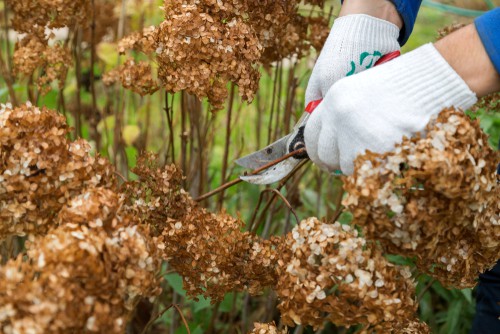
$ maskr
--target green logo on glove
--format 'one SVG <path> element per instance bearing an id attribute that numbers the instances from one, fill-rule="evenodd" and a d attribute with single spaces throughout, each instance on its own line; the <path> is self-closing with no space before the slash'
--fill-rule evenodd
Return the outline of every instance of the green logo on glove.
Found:
<path id="1" fill-rule="evenodd" d="M 380 51 L 374 51 L 373 53 L 365 52 L 361 53 L 360 56 L 359 63 L 359 67 L 357 67 L 355 62 L 351 60 L 351 70 L 345 75 L 348 76 L 353 75 L 361 70 L 365 70 L 371 68 L 374 64 L 382 55 Z"/>

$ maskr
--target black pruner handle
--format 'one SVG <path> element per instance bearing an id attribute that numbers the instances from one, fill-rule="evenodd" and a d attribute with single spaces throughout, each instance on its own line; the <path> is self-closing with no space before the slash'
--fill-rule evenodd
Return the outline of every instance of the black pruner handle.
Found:
<path id="1" fill-rule="evenodd" d="M 305 148 L 304 132 L 305 126 L 304 124 L 303 126 L 299 127 L 299 128 L 297 133 L 290 143 L 288 150 L 290 152 L 292 152 L 300 149 Z M 303 159 L 310 158 L 305 150 L 303 153 L 299 153 L 293 156 L 293 158 L 298 159 Z"/>

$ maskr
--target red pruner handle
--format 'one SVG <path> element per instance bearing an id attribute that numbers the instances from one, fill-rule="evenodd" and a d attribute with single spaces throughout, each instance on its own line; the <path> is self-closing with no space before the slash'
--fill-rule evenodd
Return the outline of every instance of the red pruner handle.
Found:
<path id="1" fill-rule="evenodd" d="M 398 51 L 394 51 L 392 52 L 387 54 L 383 56 L 376 62 L 374 66 L 377 66 L 383 64 L 392 60 L 400 56 L 402 52 Z M 311 114 L 322 101 L 322 99 L 318 99 L 320 100 L 316 100 L 309 102 L 304 111 L 310 114 Z"/>
<path id="2" fill-rule="evenodd" d="M 305 113 L 306 112 L 310 114 L 311 114 L 322 101 L 324 99 L 318 99 L 320 100 L 316 100 L 309 102 L 305 109 Z"/>
<path id="3" fill-rule="evenodd" d="M 377 66 L 383 64 L 392 60 L 400 56 L 402 52 L 398 51 L 394 51 L 392 52 L 387 54 L 383 56 L 376 62 L 374 66 Z"/>

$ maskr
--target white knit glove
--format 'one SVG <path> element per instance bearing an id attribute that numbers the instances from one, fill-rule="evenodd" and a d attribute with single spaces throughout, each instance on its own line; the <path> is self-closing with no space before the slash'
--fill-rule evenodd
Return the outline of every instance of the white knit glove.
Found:
<path id="1" fill-rule="evenodd" d="M 403 136 L 410 137 L 425 128 L 431 116 L 437 114 L 445 108 L 453 106 L 464 110 L 472 106 L 477 100 L 475 94 L 445 60 L 432 44 L 427 44 L 392 61 L 359 74 L 341 80 L 331 87 L 321 104 L 314 110 L 305 127 L 305 142 L 308 154 L 312 161 L 322 169 L 330 171 L 339 170 L 348 175 L 353 173 L 353 162 L 357 155 L 369 150 L 379 153 L 387 152 L 394 148 L 394 144 L 401 141 Z"/>
<path id="2" fill-rule="evenodd" d="M 336 19 L 312 72 L 306 91 L 306 105 L 310 102 L 324 97 L 328 90 L 334 83 L 342 78 L 359 72 L 372 67 L 381 56 L 400 49 L 398 41 L 399 33 L 399 28 L 393 23 L 364 14 L 353 14 Z"/>

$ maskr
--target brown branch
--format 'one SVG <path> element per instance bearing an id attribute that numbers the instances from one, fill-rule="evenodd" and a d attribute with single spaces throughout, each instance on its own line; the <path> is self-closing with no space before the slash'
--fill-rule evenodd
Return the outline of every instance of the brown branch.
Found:
<path id="1" fill-rule="evenodd" d="M 425 294 L 430 288 L 436 280 L 437 279 L 432 278 L 426 285 L 423 289 L 419 294 L 416 299 L 418 304 L 421 300 Z"/>
<path id="2" fill-rule="evenodd" d="M 168 306 L 160 312 L 155 315 L 157 316 L 151 317 L 151 318 L 145 326 L 141 332 L 141 334 L 146 334 L 147 332 L 154 322 L 155 321 L 158 319 L 166 312 L 174 306 L 173 304 L 172 304 Z"/>
<path id="3" fill-rule="evenodd" d="M 223 183 L 226 182 L 227 178 L 228 157 L 229 153 L 229 148 L 231 140 L 231 123 L 233 104 L 235 92 L 235 85 L 231 84 L 230 94 L 230 98 L 228 104 L 228 109 L 226 123 L 226 139 L 224 149 L 224 153 L 222 163 L 221 180 Z M 220 194 L 218 201 L 217 207 L 220 212 L 223 204 L 224 196 L 224 189 Z"/>
<path id="4" fill-rule="evenodd" d="M 264 216 L 263 217 L 264 214 L 269 208 L 276 197 L 276 195 L 273 195 L 273 197 L 269 199 L 264 208 L 260 217 L 255 226 L 253 228 L 254 220 L 250 222 L 248 230 L 253 232 L 255 233 L 258 227 L 262 221 Z M 293 171 L 289 173 L 285 178 L 281 180 L 279 184 L 277 188 L 275 189 L 280 190 L 297 171 L 309 160 L 305 159 L 298 164 Z"/>
<path id="5" fill-rule="evenodd" d="M 9 95 L 12 103 L 14 107 L 18 106 L 18 102 L 16 96 L 15 91 L 13 87 L 13 82 L 11 74 L 11 72 L 8 68 L 8 67 L 4 62 L 2 55 L 0 53 L 0 73 L 3 77 L 8 89 Z M 8 53 L 7 55 L 7 59 L 9 57 Z M 9 43 L 8 41 L 7 39 L 7 43 Z"/>
<path id="6" fill-rule="evenodd" d="M 281 198 L 285 204 L 289 209 L 291 213 L 295 216 L 296 220 L 299 225 L 300 221 L 298 217 L 296 212 L 289 202 L 284 196 L 281 192 L 276 189 L 269 188 L 262 191 L 264 192 L 268 192 L 266 191 L 272 192 Z"/>
<path id="7" fill-rule="evenodd" d="M 305 148 L 301 148 L 285 155 L 253 171 L 249 174 L 244 175 L 255 175 L 289 158 L 294 156 L 305 152 Z M 212 196 L 236 184 L 237 184 L 243 181 L 238 178 L 222 185 L 219 187 L 195 199 L 196 202 L 199 202 Z"/>
<path id="8" fill-rule="evenodd" d="M 190 334 L 190 330 L 187 322 L 183 314 L 178 305 L 174 304 L 173 307 L 176 308 L 179 313 L 179 315 L 180 315 L 186 329 L 188 334 Z"/>
<path id="9" fill-rule="evenodd" d="M 168 306 L 160 312 L 155 315 L 157 316 L 151 317 L 151 318 L 145 326 L 143 330 L 142 329 L 141 334 L 146 334 L 149 329 L 157 319 L 159 319 L 162 315 L 173 307 L 177 310 L 180 315 L 188 334 L 190 334 L 190 330 L 186 320 L 182 312 L 177 304 L 171 304 Z"/>

